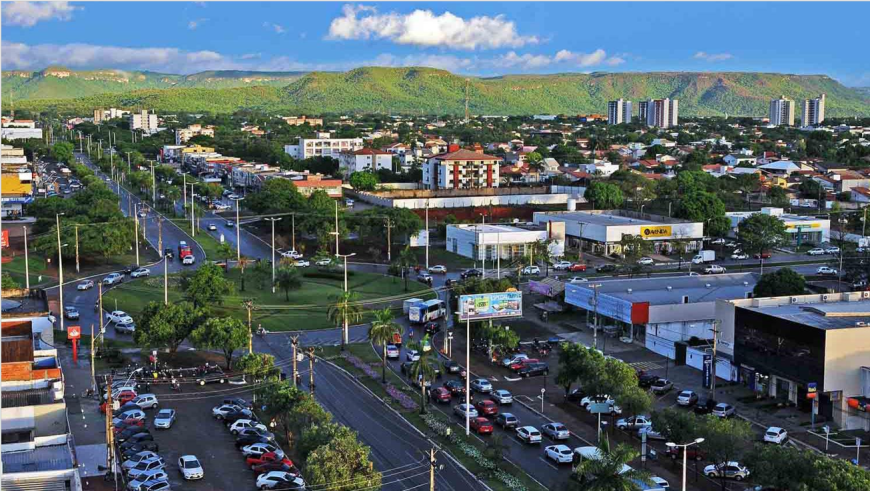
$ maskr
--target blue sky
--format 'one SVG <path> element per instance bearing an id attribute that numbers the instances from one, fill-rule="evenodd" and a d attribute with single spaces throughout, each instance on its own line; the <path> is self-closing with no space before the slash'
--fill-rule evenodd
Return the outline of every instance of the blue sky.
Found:
<path id="1" fill-rule="evenodd" d="M 38 69 L 54 63 L 77 69 L 112 68 L 188 73 L 212 69 L 295 70 L 344 70 L 365 65 L 392 66 L 431 66 L 476 75 L 608 71 L 758 71 L 829 75 L 848 85 L 870 86 L 870 57 L 866 52 L 865 22 L 870 16 L 870 3 L 543 3 L 521 2 L 437 3 L 409 2 L 383 3 L 176 2 L 2 3 L 2 69 Z M 816 39 L 801 37 L 811 30 L 800 28 L 808 20 L 818 24 Z"/>

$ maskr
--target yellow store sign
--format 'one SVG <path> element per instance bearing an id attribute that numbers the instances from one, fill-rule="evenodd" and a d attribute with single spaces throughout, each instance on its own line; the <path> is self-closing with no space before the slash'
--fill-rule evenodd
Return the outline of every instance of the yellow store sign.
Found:
<path id="1" fill-rule="evenodd" d="M 640 228 L 642 238 L 653 238 L 670 237 L 672 234 L 672 226 L 648 226 Z"/>

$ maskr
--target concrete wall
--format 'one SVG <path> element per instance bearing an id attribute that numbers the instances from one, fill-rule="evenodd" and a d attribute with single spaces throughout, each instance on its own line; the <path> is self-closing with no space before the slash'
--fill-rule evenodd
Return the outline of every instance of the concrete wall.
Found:
<path id="1" fill-rule="evenodd" d="M 371 204 L 384 207 L 416 209 L 425 209 L 428 201 L 429 208 L 462 208 L 478 206 L 509 206 L 566 204 L 570 194 L 535 194 L 525 195 L 521 194 L 454 197 L 418 198 L 386 198 L 367 193 L 357 193 L 358 199 Z"/>
<path id="2" fill-rule="evenodd" d="M 842 391 L 844 397 L 861 395 L 863 390 L 861 376 L 861 367 L 870 365 L 870 327 L 856 327 L 847 329 L 833 329 L 826 332 L 825 350 L 826 356 L 823 388 L 827 391 Z"/>

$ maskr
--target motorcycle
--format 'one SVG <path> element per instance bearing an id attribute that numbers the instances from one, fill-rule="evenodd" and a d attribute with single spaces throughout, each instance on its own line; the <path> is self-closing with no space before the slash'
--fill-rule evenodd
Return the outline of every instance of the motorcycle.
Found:
<path id="1" fill-rule="evenodd" d="M 267 330 L 261 327 L 257 329 L 256 334 L 259 336 L 264 336 L 269 333 L 268 332 Z"/>

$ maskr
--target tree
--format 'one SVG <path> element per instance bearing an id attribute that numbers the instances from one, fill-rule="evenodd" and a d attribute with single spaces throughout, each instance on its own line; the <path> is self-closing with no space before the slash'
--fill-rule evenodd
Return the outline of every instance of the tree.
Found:
<path id="1" fill-rule="evenodd" d="M 270 279 L 271 271 L 271 267 L 269 262 L 262 260 L 264 261 L 256 261 L 252 270 L 252 274 L 256 283 L 257 283 L 258 289 L 262 290 L 264 288 L 266 278 Z"/>
<path id="2" fill-rule="evenodd" d="M 287 383 L 278 383 L 274 384 L 266 384 L 257 389 L 257 396 L 262 402 L 266 416 L 271 420 L 276 422 L 283 430 L 288 444 L 292 446 L 294 442 L 294 434 L 301 433 L 304 428 L 328 423 L 331 419 L 331 415 L 327 412 L 315 401 L 311 395 Z"/>
<path id="3" fill-rule="evenodd" d="M 754 297 L 769 297 L 795 295 L 802 295 L 805 291 L 805 278 L 790 268 L 785 267 L 775 271 L 763 274 L 754 288 L 753 293 Z"/>
<path id="4" fill-rule="evenodd" d="M 341 349 L 343 351 L 345 347 L 345 341 L 348 331 L 348 324 L 358 322 L 362 317 L 363 313 L 363 309 L 358 300 L 358 293 L 353 291 L 347 291 L 339 294 L 330 296 L 330 300 L 334 303 L 328 308 L 327 315 L 328 319 L 334 323 L 337 327 L 343 327 Z"/>
<path id="5" fill-rule="evenodd" d="M 636 385 L 630 387 L 626 387 L 621 393 L 617 395 L 615 401 L 625 414 L 630 415 L 638 415 L 647 413 L 652 408 L 652 400 L 649 393 Z"/>
<path id="6" fill-rule="evenodd" d="M 186 298 L 191 301 L 196 308 L 214 305 L 222 305 L 224 296 L 233 292 L 233 284 L 225 278 L 222 270 L 216 265 L 212 263 L 205 263 L 199 268 L 189 277 L 185 277 L 182 283 Z"/>
<path id="7" fill-rule="evenodd" d="M 692 441 L 700 436 L 699 419 L 692 413 L 671 408 L 667 408 L 661 411 L 653 411 L 651 415 L 653 428 L 660 432 L 668 442 L 684 443 Z"/>
<path id="8" fill-rule="evenodd" d="M 770 250 L 783 243 L 787 240 L 787 234 L 785 224 L 780 218 L 770 215 L 760 213 L 756 213 L 743 220 L 738 225 L 738 231 L 737 236 L 747 252 L 762 254 Z"/>
<path id="9" fill-rule="evenodd" d="M 639 235 L 624 234 L 620 241 L 620 245 L 623 257 L 624 267 L 628 269 L 631 275 L 640 273 L 644 267 L 638 263 L 639 259 L 652 251 L 652 243 Z"/>
<path id="10" fill-rule="evenodd" d="M 297 441 L 296 450 L 298 455 L 303 461 L 307 461 L 309 455 L 316 449 L 328 443 L 337 438 L 342 438 L 348 435 L 355 437 L 357 436 L 352 430 L 345 426 L 334 422 L 328 422 L 320 424 L 314 425 L 308 428 L 302 433 Z"/>
<path id="11" fill-rule="evenodd" d="M 804 198 L 818 199 L 824 194 L 822 188 L 821 184 L 813 178 L 806 178 L 798 185 L 798 190 Z"/>
<path id="12" fill-rule="evenodd" d="M 403 327 L 394 321 L 394 316 L 391 309 L 388 307 L 374 313 L 375 318 L 369 330 L 369 337 L 374 343 L 382 346 L 382 382 L 386 383 L 387 350 L 386 346 L 392 342 L 393 334 L 398 333 L 403 333 Z"/>
<path id="13" fill-rule="evenodd" d="M 725 235 L 730 227 L 730 222 L 725 215 L 726 211 L 725 204 L 714 193 L 698 190 L 690 191 L 681 198 L 675 212 L 675 216 L 696 222 L 707 222 L 708 220 L 706 234 L 714 236 L 720 236 Z"/>
<path id="14" fill-rule="evenodd" d="M 234 253 L 233 249 L 228 242 L 218 244 L 217 251 L 218 256 L 225 258 L 225 271 L 229 271 L 230 258 Z"/>
<path id="15" fill-rule="evenodd" d="M 768 192 L 768 197 L 772 205 L 778 207 L 784 207 L 788 205 L 789 201 L 788 196 L 786 192 L 782 187 L 778 186 L 772 186 Z"/>
<path id="16" fill-rule="evenodd" d="M 433 362 L 430 358 L 434 350 L 429 346 L 425 346 L 421 343 L 414 343 L 409 346 L 410 349 L 415 350 L 419 353 L 419 358 L 411 363 L 408 370 L 409 375 L 420 387 L 421 393 L 420 414 L 426 414 L 426 382 L 431 382 L 435 376 L 435 367 Z"/>
<path id="17" fill-rule="evenodd" d="M 349 182 L 354 189 L 360 191 L 374 191 L 379 183 L 379 179 L 377 175 L 369 171 L 362 171 L 360 172 L 355 172 L 349 177 Z"/>
<path id="18" fill-rule="evenodd" d="M 360 443 L 355 434 L 342 433 L 310 453 L 306 462 L 306 483 L 311 486 L 328 486 L 330 490 L 339 491 L 348 491 L 362 489 L 379 489 L 381 485 L 381 473 L 375 470 L 370 458 L 370 448 Z"/>
<path id="19" fill-rule="evenodd" d="M 812 481 L 819 479 L 816 463 L 822 457 L 812 451 L 797 449 L 785 446 L 764 444 L 766 445 L 757 445 L 745 456 L 752 464 L 752 476 L 755 481 L 776 490 L 791 491 L 805 491 L 821 489 L 830 489 L 824 485 L 820 488 L 811 485 Z M 866 485 L 870 487 L 870 482 Z"/>
<path id="20" fill-rule="evenodd" d="M 13 289 L 20 288 L 20 286 L 11 276 L 8 271 L 2 271 L 2 289 Z"/>
<path id="21" fill-rule="evenodd" d="M 602 209 L 610 209 L 619 208 L 622 204 L 624 200 L 622 191 L 617 186 L 599 181 L 595 181 L 587 188 L 584 194 L 584 198 L 588 201 L 592 202 L 593 208 Z"/>
<path id="22" fill-rule="evenodd" d="M 402 269 L 404 281 L 404 289 L 407 293 L 408 287 L 408 278 L 410 275 L 409 269 L 417 263 L 416 253 L 407 245 L 401 252 L 397 263 Z"/>
<path id="23" fill-rule="evenodd" d="M 69 142 L 58 142 L 53 145 L 51 151 L 51 156 L 59 162 L 69 164 L 74 161 L 74 145 Z"/>
<path id="24" fill-rule="evenodd" d="M 247 267 L 252 263 L 251 259 L 243 255 L 241 255 L 238 261 L 237 266 L 240 270 L 241 290 L 243 293 L 245 290 L 245 271 Z"/>
<path id="25" fill-rule="evenodd" d="M 735 418 L 721 418 L 708 414 L 704 419 L 701 428 L 701 435 L 705 440 L 701 445 L 710 461 L 717 464 L 737 460 L 754 436 L 748 422 Z M 721 481 L 723 491 L 726 489 L 726 482 L 723 475 Z"/>
<path id="26" fill-rule="evenodd" d="M 558 362 L 559 368 L 556 383 L 564 388 L 566 399 L 570 392 L 571 386 L 582 376 L 584 367 L 580 363 L 585 354 L 581 351 L 586 351 L 585 347 L 577 343 L 563 342 L 561 348 Z"/>
<path id="27" fill-rule="evenodd" d="M 227 370 L 231 370 L 233 353 L 248 344 L 250 334 L 248 329 L 242 321 L 231 317 L 212 317 L 191 332 L 190 337 L 195 347 L 203 349 L 217 349 L 222 351 L 225 357 Z"/>
<path id="28" fill-rule="evenodd" d="M 251 376 L 251 382 L 258 383 L 267 380 L 275 381 L 280 379 L 280 370 L 275 365 L 274 360 L 274 356 L 263 353 L 251 353 L 244 355 L 237 360 L 236 364 L 236 370 Z"/>
<path id="29" fill-rule="evenodd" d="M 260 191 L 248 195 L 245 200 L 247 207 L 258 214 L 279 213 L 283 213 L 300 210 L 304 208 L 306 202 L 304 197 L 292 181 L 285 179 L 269 179 L 263 185 Z M 288 230 L 290 225 L 282 222 L 287 222 L 286 218 L 277 224 Z"/>
<path id="30" fill-rule="evenodd" d="M 285 300 L 289 302 L 289 291 L 297 289 L 302 286 L 301 276 L 298 270 L 293 266 L 280 266 L 276 273 L 276 286 L 285 293 Z"/>
<path id="31" fill-rule="evenodd" d="M 181 343 L 189 336 L 204 316 L 204 312 L 188 302 L 170 303 L 165 305 L 161 302 L 150 302 L 138 317 L 137 328 L 134 333 L 134 340 L 137 345 L 150 348 L 168 348 L 172 353 L 176 352 Z"/>
<path id="32" fill-rule="evenodd" d="M 574 473 L 579 484 L 572 485 L 573 488 L 585 491 L 634 491 L 638 489 L 638 482 L 650 484 L 650 474 L 646 471 L 637 470 L 633 469 L 623 472 L 626 466 L 640 454 L 630 446 L 622 444 L 618 445 L 612 451 L 608 442 L 605 438 L 600 444 L 598 450 L 599 458 L 586 458 L 575 468 Z"/>

